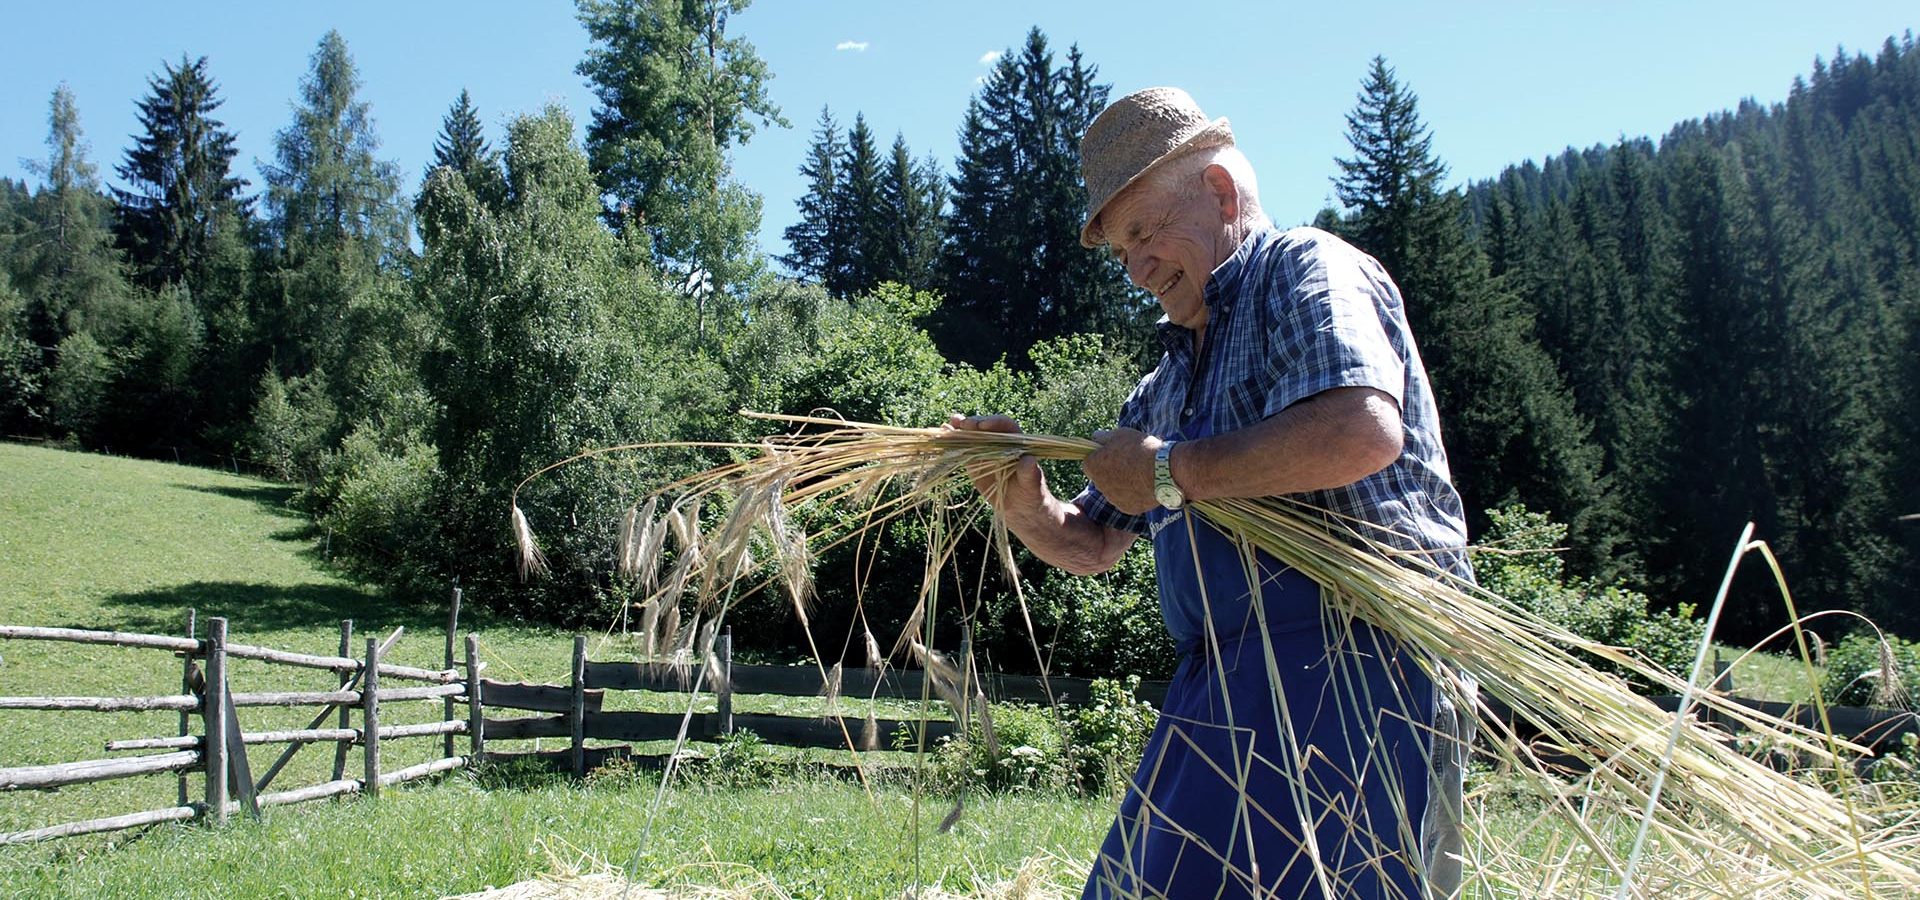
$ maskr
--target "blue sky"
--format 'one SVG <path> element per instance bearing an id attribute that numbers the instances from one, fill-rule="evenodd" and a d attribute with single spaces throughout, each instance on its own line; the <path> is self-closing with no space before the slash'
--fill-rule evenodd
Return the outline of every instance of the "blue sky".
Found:
<path id="1" fill-rule="evenodd" d="M 991 53 L 1022 44 L 1029 27 L 1038 25 L 1062 53 L 1075 42 L 1119 94 L 1160 83 L 1186 87 L 1213 116 L 1228 116 L 1259 174 L 1264 205 L 1282 225 L 1305 221 L 1330 200 L 1335 157 L 1345 153 L 1344 120 L 1372 55 L 1383 54 L 1418 94 L 1438 152 L 1456 182 L 1492 176 L 1507 164 L 1621 138 L 1659 135 L 1677 121 L 1725 109 L 1748 97 L 1769 103 L 1784 100 L 1793 79 L 1839 47 L 1874 52 L 1887 37 L 1920 25 L 1912 2 L 1850 2 L 1370 3 L 1202 2 L 981 2 L 938 4 L 892 0 L 762 0 L 735 19 L 729 32 L 752 41 L 773 72 L 770 93 L 794 127 L 764 130 L 735 154 L 735 175 L 765 197 L 762 249 L 785 252 L 780 236 L 804 187 L 795 172 L 823 103 L 845 124 L 862 111 L 883 145 L 902 132 L 917 156 L 931 152 L 950 168 L 962 114 Z M 443 114 L 462 88 L 469 89 L 497 145 L 508 117 L 559 102 L 585 127 L 594 100 L 573 68 L 588 44 L 569 3 L 406 0 L 255 4 L 181 1 L 18 5 L 7 11 L 8 37 L 0 68 L 0 175 L 37 183 L 21 161 L 44 159 L 48 97 L 63 79 L 75 92 L 94 160 L 109 179 L 137 127 L 133 105 L 163 61 L 204 54 L 227 102 L 220 114 L 238 136 L 240 173 L 260 188 L 256 162 L 271 160 L 273 132 L 285 127 L 310 55 L 327 28 L 338 28 L 350 44 L 387 158 L 399 162 L 411 191 L 430 154 Z"/>

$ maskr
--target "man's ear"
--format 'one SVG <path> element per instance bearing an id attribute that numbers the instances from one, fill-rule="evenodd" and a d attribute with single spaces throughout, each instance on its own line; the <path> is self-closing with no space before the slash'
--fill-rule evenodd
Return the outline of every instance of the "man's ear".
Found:
<path id="1" fill-rule="evenodd" d="M 1202 173 L 1203 182 L 1221 214 L 1223 223 L 1237 220 L 1239 213 L 1238 191 L 1232 175 L 1224 166 L 1214 164 L 1208 166 Z"/>

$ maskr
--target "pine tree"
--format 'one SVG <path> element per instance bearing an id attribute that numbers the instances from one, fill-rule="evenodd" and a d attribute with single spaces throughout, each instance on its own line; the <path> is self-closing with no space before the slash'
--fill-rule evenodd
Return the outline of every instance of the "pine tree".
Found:
<path id="1" fill-rule="evenodd" d="M 441 131 L 434 144 L 434 157 L 428 168 L 428 175 L 436 168 L 447 167 L 460 174 L 479 201 L 494 207 L 504 200 L 505 182 L 501 171 L 499 154 L 487 143 L 478 112 L 471 102 L 469 91 L 463 88 L 457 100 L 443 119 Z"/>
<path id="2" fill-rule="evenodd" d="M 578 15 L 593 44 L 575 71 L 588 78 L 599 101 L 587 133 L 587 149 L 602 190 L 617 202 L 609 217 L 617 228 L 646 235 L 661 266 L 702 274 L 719 288 L 743 282 L 757 264 L 753 241 L 760 217 L 759 196 L 730 180 L 729 152 L 756 131 L 751 120 L 788 127 L 766 92 L 770 73 L 749 42 L 726 34 L 730 16 L 746 9 L 751 0 L 579 0 Z"/>
<path id="3" fill-rule="evenodd" d="M 809 187 L 796 202 L 800 215 L 798 221 L 783 231 L 790 252 L 779 260 L 802 279 L 825 285 L 842 283 L 845 277 L 846 225 L 836 202 L 839 188 L 841 158 L 845 151 L 837 123 L 828 108 L 823 105 L 806 161 L 798 169 Z"/>
<path id="4" fill-rule="evenodd" d="M 1123 273 L 1104 253 L 1079 247 L 1078 232 L 1087 204 L 1078 173 L 1078 140 L 1105 103 L 1107 88 L 1074 47 L 1065 68 L 1056 68 L 1045 35 L 1034 27 L 1020 53 L 1004 53 L 969 106 L 962 128 L 962 156 L 953 179 L 943 267 L 947 298 L 935 321 L 936 336 L 947 354 L 984 366 L 1004 355 L 1017 365 L 1025 365 L 1025 350 L 1038 340 L 1078 332 L 1103 331 L 1123 345 L 1140 341 L 1143 303 L 1126 285 Z"/>
<path id="5" fill-rule="evenodd" d="M 871 132 L 862 114 L 857 116 L 847 135 L 847 146 L 840 163 L 838 184 L 834 198 L 835 211 L 844 223 L 844 238 L 847 267 L 842 280 L 824 284 L 833 296 L 849 296 L 869 292 L 887 277 L 888 247 L 893 237 L 887 233 L 888 214 L 883 203 L 879 155 Z"/>
<path id="6" fill-rule="evenodd" d="M 1458 192 L 1438 190 L 1444 168 L 1430 153 L 1430 137 L 1418 116 L 1416 97 L 1399 83 L 1383 59 L 1376 57 L 1349 125 L 1354 158 L 1338 160 L 1344 175 L 1335 182 L 1338 196 L 1353 211 L 1344 231 L 1389 268 L 1404 294 L 1408 316 L 1434 388 L 1456 481 L 1474 523 L 1481 511 L 1518 500 L 1569 523 L 1578 563 L 1588 572 L 1609 560 L 1619 525 L 1599 470 L 1601 454 L 1589 441 L 1590 426 L 1574 410 L 1572 397 L 1534 334 L 1531 318 L 1520 300 L 1489 274 L 1487 260 L 1467 238 L 1465 198 Z"/>
<path id="7" fill-rule="evenodd" d="M 204 56 L 190 62 L 183 55 L 178 66 L 167 64 L 160 75 L 149 78 L 150 95 L 137 103 L 142 129 L 117 172 L 133 189 L 114 191 L 118 204 L 118 229 L 132 268 L 143 284 L 153 289 L 169 283 L 187 283 L 197 294 L 210 286 L 210 268 L 223 256 L 231 263 L 235 251 L 245 245 L 241 231 L 249 211 L 241 193 L 247 183 L 229 171 L 236 152 L 235 138 L 213 114 L 223 104 L 207 71 Z"/>

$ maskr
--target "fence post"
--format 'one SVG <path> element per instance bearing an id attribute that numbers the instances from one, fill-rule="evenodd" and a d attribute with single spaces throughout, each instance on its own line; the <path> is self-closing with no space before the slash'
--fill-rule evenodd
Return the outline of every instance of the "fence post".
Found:
<path id="1" fill-rule="evenodd" d="M 378 694 L 379 680 L 378 671 L 380 652 L 377 638 L 366 638 L 366 658 L 361 683 L 363 716 L 364 770 L 363 793 L 370 797 L 378 797 L 380 789 L 379 779 L 380 773 L 379 709 Z"/>
<path id="2" fill-rule="evenodd" d="M 444 668 L 450 672 L 455 666 L 456 638 L 463 591 L 457 585 L 452 589 L 450 609 L 445 640 Z M 443 699 L 443 722 L 450 722 L 455 720 L 455 700 L 451 695 Z M 444 737 L 443 758 L 449 758 L 455 755 L 455 736 L 449 731 Z"/>
<path id="3" fill-rule="evenodd" d="M 718 653 L 719 683 L 717 687 L 717 716 L 720 721 L 720 730 L 722 734 L 730 734 L 734 732 L 731 673 L 731 659 L 732 639 L 731 626 L 727 625 L 720 639 Z"/>
<path id="4" fill-rule="evenodd" d="M 469 706 L 469 727 L 471 764 L 477 766 L 484 760 L 485 746 L 482 685 L 476 635 L 469 633 L 465 639 L 465 646 L 468 677 L 467 690 Z"/>
<path id="5" fill-rule="evenodd" d="M 576 634 L 574 640 L 571 679 L 571 765 L 574 776 L 579 779 L 585 776 L 584 731 L 585 699 L 584 677 L 586 637 Z"/>
<path id="6" fill-rule="evenodd" d="M 194 652 L 187 652 L 184 657 L 182 672 L 182 694 L 190 694 L 194 693 L 193 678 L 196 665 Z M 178 775 L 178 805 L 185 806 L 190 802 L 189 774 L 184 770 Z M 178 734 L 183 737 L 191 734 L 190 727 L 191 710 L 181 710 L 178 719 Z M 186 611 L 186 638 L 193 639 L 196 634 L 196 610 L 191 608 Z"/>
<path id="7" fill-rule="evenodd" d="M 342 741 L 335 743 L 336 751 L 332 776 L 332 780 L 337 781 L 344 779 L 346 761 L 352 741 Z M 343 619 L 340 626 L 341 631 L 338 656 L 350 658 L 352 649 L 353 619 Z M 338 727 L 343 729 L 351 727 L 349 704 L 341 704 L 339 708 Z"/>
<path id="8" fill-rule="evenodd" d="M 205 785 L 206 804 L 216 823 L 225 824 L 228 820 L 228 801 L 227 718 L 225 708 L 229 695 L 226 689 L 226 645 L 228 622 L 224 617 L 212 617 L 209 622 L 206 665 L 201 710 L 203 733 L 202 760 L 206 774 Z"/>

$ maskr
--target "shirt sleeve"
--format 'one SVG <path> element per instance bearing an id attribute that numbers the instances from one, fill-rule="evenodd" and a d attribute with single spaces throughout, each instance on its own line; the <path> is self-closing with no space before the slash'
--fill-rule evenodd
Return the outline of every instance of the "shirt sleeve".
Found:
<path id="1" fill-rule="evenodd" d="M 1095 523 L 1110 528 L 1130 532 L 1137 535 L 1146 533 L 1148 529 L 1146 516 L 1127 514 L 1112 506 L 1098 489 L 1089 484 L 1072 502 Z"/>
<path id="2" fill-rule="evenodd" d="M 1296 402 L 1327 390 L 1344 387 L 1369 387 L 1383 392 L 1404 408 L 1407 362 L 1389 339 L 1384 318 L 1401 314 L 1399 295 L 1378 263 L 1339 239 L 1326 235 L 1307 239 L 1277 255 L 1286 271 L 1272 281 L 1274 288 L 1265 293 L 1273 324 L 1269 336 L 1272 352 L 1267 361 L 1270 384 L 1262 416 L 1273 416 Z"/>

